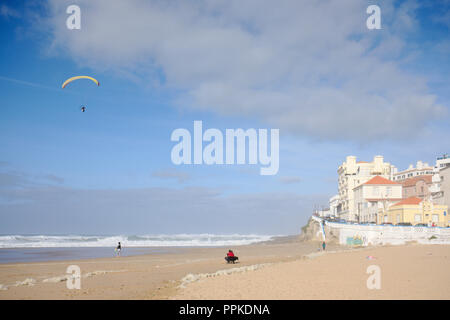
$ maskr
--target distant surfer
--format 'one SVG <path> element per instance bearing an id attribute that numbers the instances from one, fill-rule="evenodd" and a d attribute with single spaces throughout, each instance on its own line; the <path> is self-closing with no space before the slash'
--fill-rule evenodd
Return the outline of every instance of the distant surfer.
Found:
<path id="1" fill-rule="evenodd" d="M 121 248 L 121 244 L 122 243 L 118 242 L 118 245 L 115 250 L 117 254 L 117 256 L 120 256 Z"/>

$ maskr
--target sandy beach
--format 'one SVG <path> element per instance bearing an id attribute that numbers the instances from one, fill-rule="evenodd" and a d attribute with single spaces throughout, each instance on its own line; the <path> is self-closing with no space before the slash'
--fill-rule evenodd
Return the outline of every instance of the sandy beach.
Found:
<path id="1" fill-rule="evenodd" d="M 450 277 L 448 273 L 450 251 L 448 246 L 432 245 L 425 246 L 417 245 L 355 249 L 329 245 L 325 253 L 319 250 L 319 242 L 301 242 L 294 236 L 264 243 L 234 247 L 235 254 L 241 258 L 238 264 L 226 264 L 223 258 L 228 248 L 177 248 L 169 252 L 127 257 L 9 264 L 0 264 L 0 299 L 450 299 Z M 81 270 L 81 290 L 69 290 L 66 286 L 66 270 L 69 265 L 78 265 Z M 366 281 L 369 276 L 366 272 L 369 265 L 379 265 L 381 272 L 381 290 L 367 290 Z M 374 259 L 368 260 L 369 255 Z"/>
<path id="2" fill-rule="evenodd" d="M 102 258 L 77 260 L 0 264 L 0 299 L 166 299 L 174 295 L 181 279 L 188 274 L 210 273 L 223 269 L 298 259 L 303 255 L 318 251 L 319 243 L 298 242 L 298 237 L 283 237 L 278 240 L 250 245 L 233 247 L 235 253 L 241 260 L 236 264 L 226 264 L 224 257 L 229 248 L 164 248 L 161 253 L 147 254 L 115 258 Z M 68 290 L 64 280 L 67 275 L 66 270 L 69 265 L 78 265 L 81 270 L 81 290 Z"/>
<path id="3" fill-rule="evenodd" d="M 450 276 L 448 272 L 450 265 L 450 247 L 443 245 L 409 245 L 392 247 L 366 248 L 359 250 L 340 252 L 332 252 L 313 254 L 299 260 L 275 264 L 250 272 L 210 278 L 192 283 L 175 295 L 173 299 L 331 299 L 450 299 Z M 367 289 L 367 280 L 372 274 L 367 274 L 367 268 L 372 265 L 379 266 L 381 283 L 380 289 Z"/>

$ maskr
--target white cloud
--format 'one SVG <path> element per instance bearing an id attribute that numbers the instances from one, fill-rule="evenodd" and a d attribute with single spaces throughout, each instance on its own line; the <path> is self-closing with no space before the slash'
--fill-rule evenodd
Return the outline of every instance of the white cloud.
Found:
<path id="1" fill-rule="evenodd" d="M 409 137 L 416 134 L 430 122 L 445 114 L 446 109 L 436 103 L 436 97 L 430 94 L 424 78 L 404 72 L 400 66 L 402 54 L 409 53 L 401 36 L 416 29 L 414 13 L 416 2 L 408 2 L 396 8 L 389 2 L 381 2 L 383 30 L 370 31 L 365 28 L 367 2 L 361 1 L 265 1 L 249 0 L 244 2 L 235 0 L 219 1 L 125 1 L 112 4 L 109 0 L 79 1 L 82 14 L 82 30 L 73 31 L 65 29 L 65 9 L 70 2 L 52 0 L 50 4 L 50 17 L 44 21 L 50 29 L 53 39 L 52 48 L 69 55 L 80 64 L 102 71 L 130 72 L 146 79 L 153 79 L 157 71 L 164 73 L 163 85 L 181 92 L 177 100 L 180 106 L 214 112 L 222 115 L 243 116 L 263 121 L 286 132 L 324 139 L 346 139 L 362 141 L 368 139 Z"/>

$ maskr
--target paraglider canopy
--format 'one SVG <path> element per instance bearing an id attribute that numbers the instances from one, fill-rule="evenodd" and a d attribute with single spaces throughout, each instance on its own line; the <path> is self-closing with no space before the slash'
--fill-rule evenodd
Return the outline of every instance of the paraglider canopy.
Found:
<path id="1" fill-rule="evenodd" d="M 99 81 L 92 77 L 88 76 L 76 76 L 68 79 L 62 84 L 62 88 L 64 89 L 67 85 L 73 81 L 80 79 L 88 79 L 92 81 L 97 84 L 98 87 L 100 85 Z"/>
<path id="2" fill-rule="evenodd" d="M 92 77 L 88 76 L 74 76 L 64 81 L 64 82 L 62 85 L 63 90 L 68 84 L 76 80 L 82 79 L 86 79 L 90 80 L 99 86 L 100 85 L 99 81 Z M 85 103 L 83 103 L 80 108 L 81 112 L 85 112 L 86 111 L 86 107 Z M 84 97 L 84 93 L 83 96 Z M 82 99 L 84 100 L 84 98 Z"/>

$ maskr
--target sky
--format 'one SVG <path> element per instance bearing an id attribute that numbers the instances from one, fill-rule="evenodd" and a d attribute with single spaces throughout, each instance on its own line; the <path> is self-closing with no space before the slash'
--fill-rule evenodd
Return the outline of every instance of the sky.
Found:
<path id="1" fill-rule="evenodd" d="M 367 162 L 379 154 L 401 171 L 419 160 L 434 164 L 437 157 L 450 151 L 450 1 L 376 1 L 381 10 L 381 29 L 368 30 L 366 9 L 374 1 L 298 0 L 134 1 L 36 1 L 0 0 L 0 234 L 173 234 L 177 233 L 256 234 L 297 234 L 315 207 L 327 206 L 329 198 L 337 193 L 337 168 L 349 154 Z M 204 129 L 280 129 L 280 165 L 277 175 L 265 176 L 259 174 L 260 165 L 173 165 L 170 152 L 176 143 L 169 139 L 176 128 L 185 128 L 192 132 L 194 120 L 202 120 Z M 81 12 L 81 29 L 69 30 L 66 25 L 68 5 L 79 5 Z M 79 80 L 62 89 L 63 80 L 76 75 L 90 75 L 101 81 L 99 87 L 86 80 Z M 86 113 L 80 112 L 80 105 L 87 105 Z"/>

